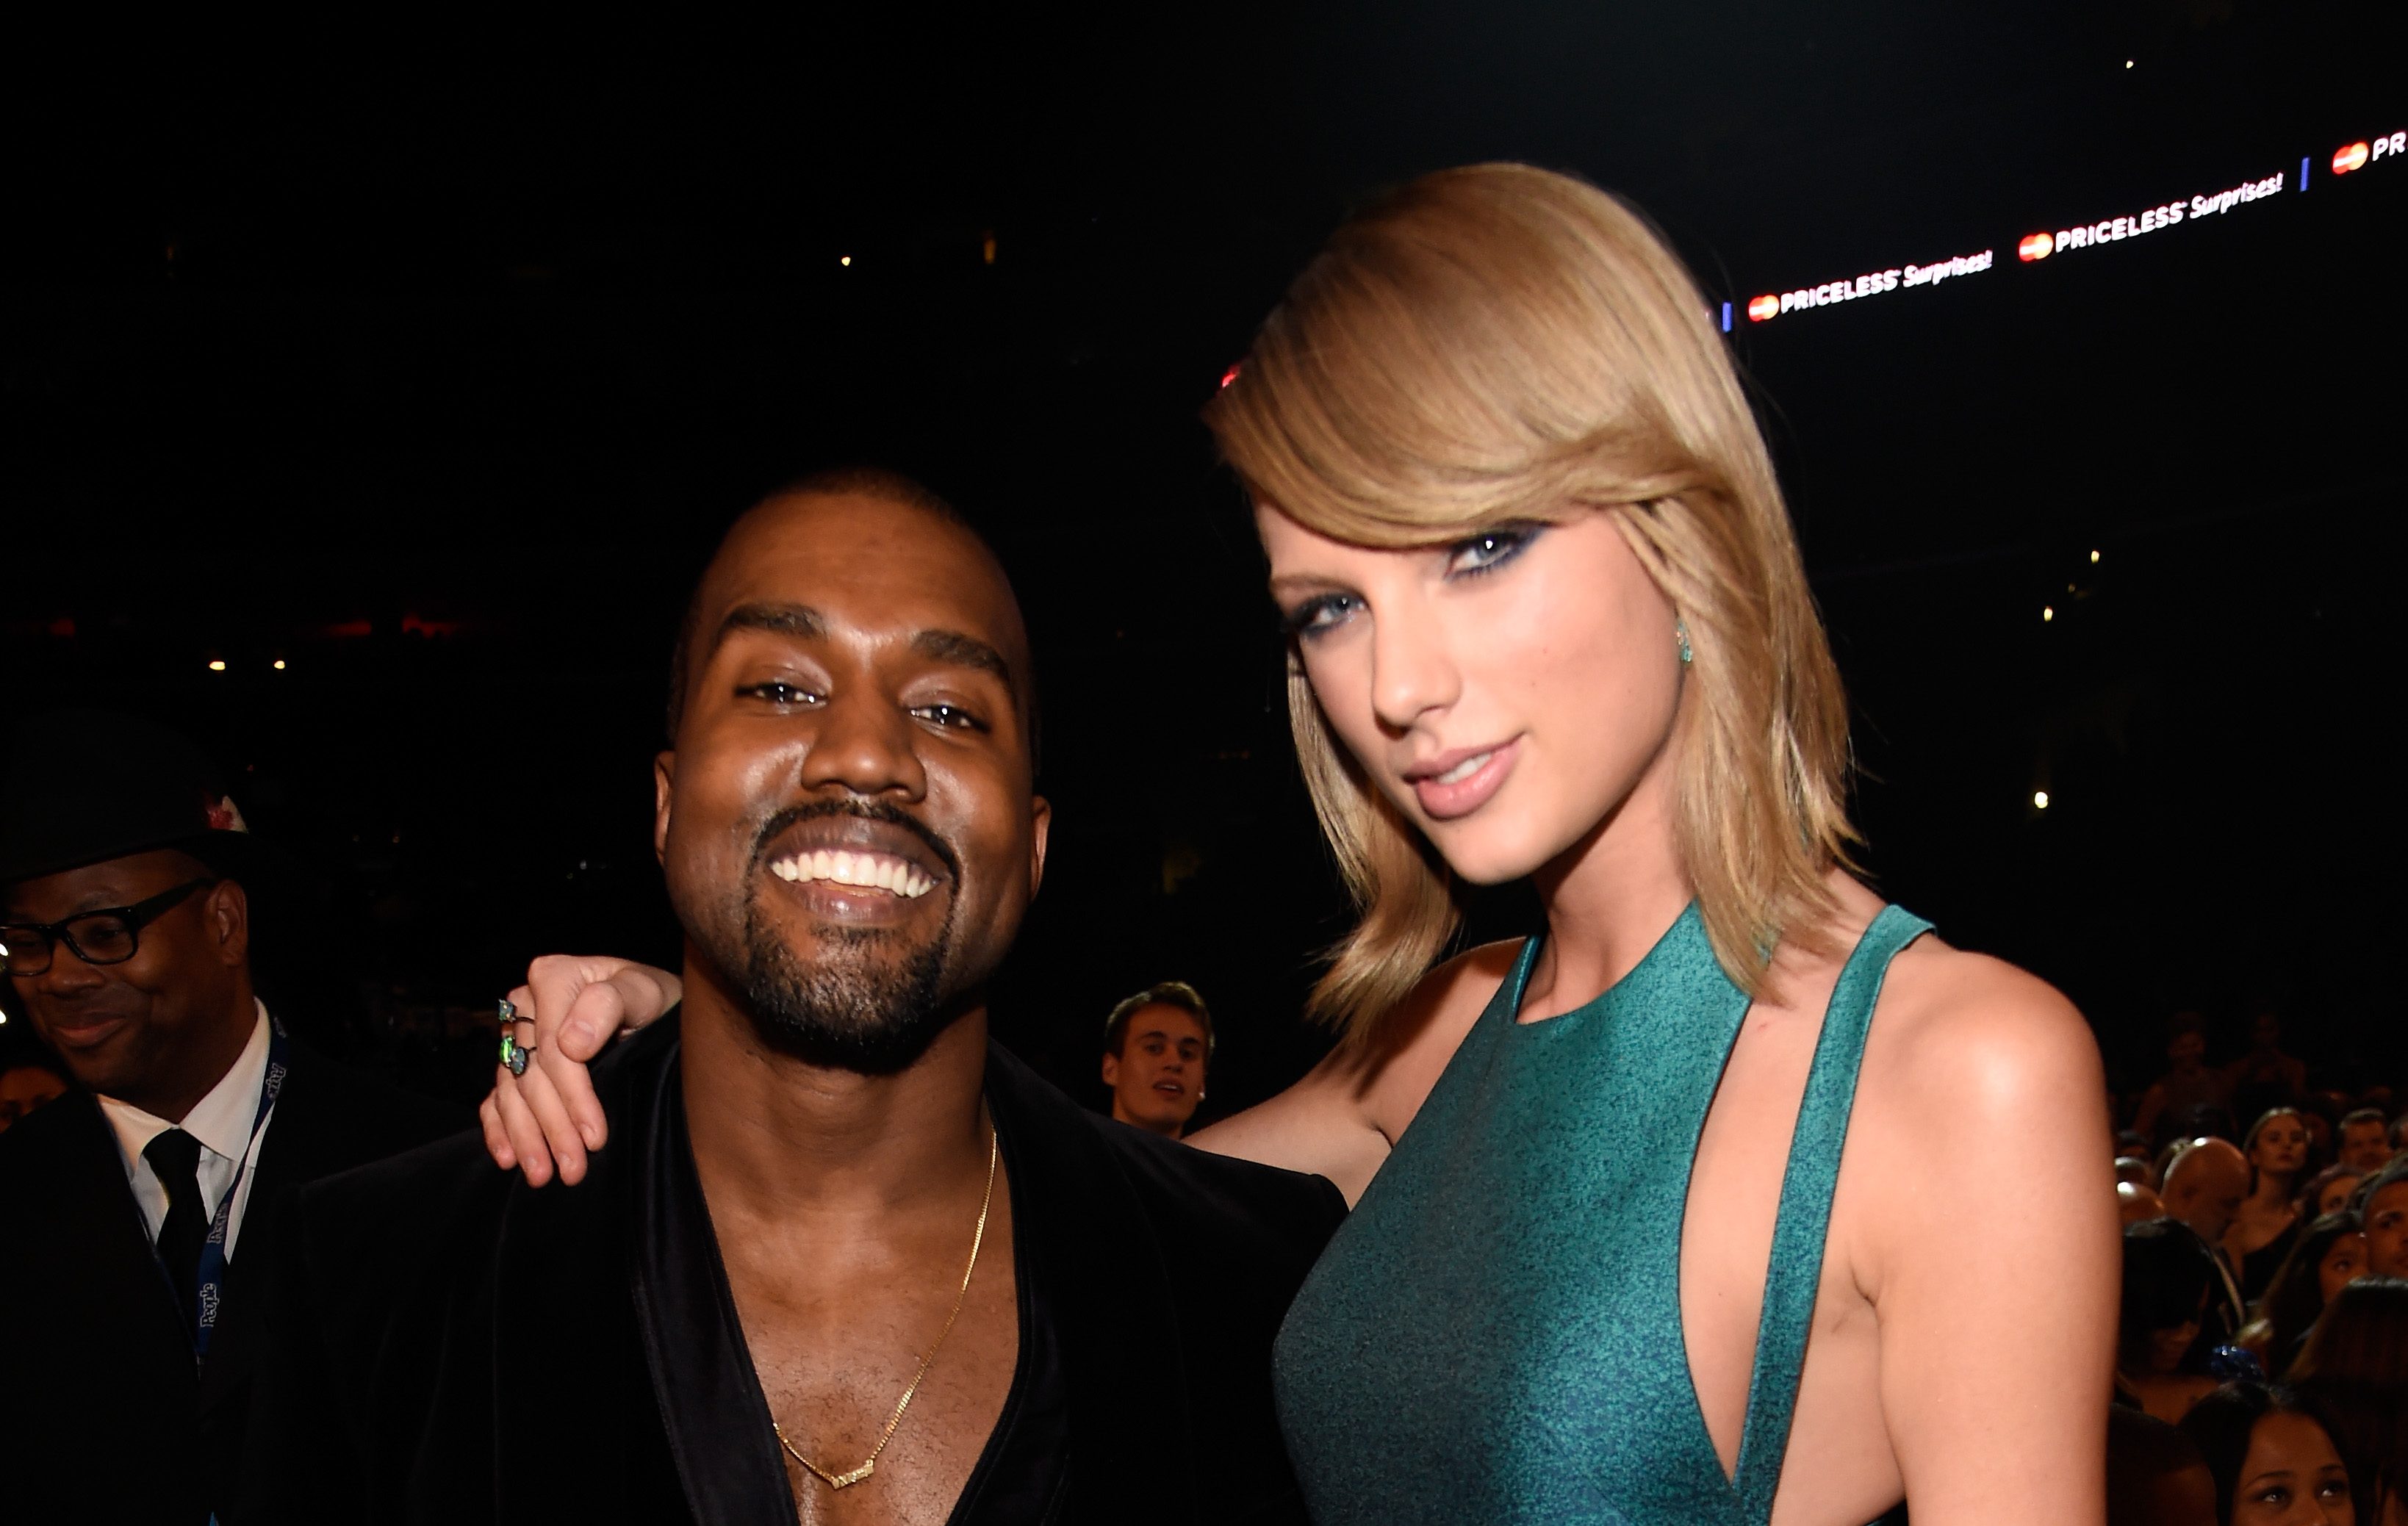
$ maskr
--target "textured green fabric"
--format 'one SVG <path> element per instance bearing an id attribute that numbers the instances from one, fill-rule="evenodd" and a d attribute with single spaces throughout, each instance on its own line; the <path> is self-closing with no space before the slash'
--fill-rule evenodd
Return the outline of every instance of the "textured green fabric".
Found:
<path id="1" fill-rule="evenodd" d="M 1718 966 L 1693 905 L 1630 974 L 1587 1006 L 1533 1024 L 1514 1020 L 1539 940 L 1533 938 L 1297 1297 L 1276 1343 L 1275 1374 L 1281 1419 L 1316 1523 L 1625 1522 L 1639 1526 L 1766 1522 L 1780 1472 L 1820 1270 L 1829 1206 L 1871 1011 L 1891 957 L 1928 925 L 1892 906 L 1877 918 L 1844 969 L 1823 1023 L 1785 1173 L 1737 1476 L 1727 1478 L 1711 1444 L 1689 1375 L 1679 1306 L 1680 1236 L 1691 1164 L 1714 1091 L 1749 1003 Z"/>

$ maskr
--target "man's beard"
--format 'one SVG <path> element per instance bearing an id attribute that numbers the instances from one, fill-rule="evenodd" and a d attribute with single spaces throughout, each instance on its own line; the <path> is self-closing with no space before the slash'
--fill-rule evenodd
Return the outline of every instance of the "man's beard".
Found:
<path id="1" fill-rule="evenodd" d="M 943 986 L 954 933 L 952 905 L 935 939 L 896 958 L 879 958 L 880 947 L 896 941 L 894 933 L 850 928 L 822 929 L 820 958 L 807 963 L 765 923 L 756 891 L 746 895 L 743 963 L 735 981 L 744 1005 L 764 1038 L 781 1050 L 812 1064 L 872 1075 L 895 1074 L 915 1062 L 952 1019 Z"/>
<path id="2" fill-rule="evenodd" d="M 738 919 L 710 918 L 710 926 L 690 925 L 690 932 L 733 989 L 765 1043 L 809 1063 L 872 1075 L 895 1074 L 917 1061 L 954 1015 L 948 979 L 954 944 L 956 899 L 949 894 L 944 922 L 924 946 L 910 948 L 899 931 L 822 925 L 816 958 L 805 962 L 773 926 L 762 904 L 762 870 L 775 838 L 797 822 L 834 816 L 883 820 L 918 834 L 959 885 L 958 858 L 951 845 L 890 804 L 846 801 L 792 807 L 772 817 L 758 830 Z M 734 948 L 725 934 L 740 931 Z"/>

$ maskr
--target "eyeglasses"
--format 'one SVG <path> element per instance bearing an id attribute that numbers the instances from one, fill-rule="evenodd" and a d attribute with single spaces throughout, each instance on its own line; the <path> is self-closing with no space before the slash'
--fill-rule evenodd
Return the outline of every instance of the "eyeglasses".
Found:
<path id="1" fill-rule="evenodd" d="M 97 966 L 122 963 L 137 952 L 139 931 L 196 891 L 219 883 L 215 878 L 195 879 L 129 906 L 93 910 L 50 924 L 0 924 L 0 967 L 9 976 L 39 976 L 50 967 L 55 944 L 63 942 L 85 963 Z"/>

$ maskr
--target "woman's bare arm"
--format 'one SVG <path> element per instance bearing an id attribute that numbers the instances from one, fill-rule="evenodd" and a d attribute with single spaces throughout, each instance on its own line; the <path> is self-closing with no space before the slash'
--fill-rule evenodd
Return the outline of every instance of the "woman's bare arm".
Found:
<path id="1" fill-rule="evenodd" d="M 1340 1048 L 1285 1092 L 1190 1136 L 1197 1147 L 1328 1177 L 1340 1188 L 1350 1206 L 1358 1200 L 1509 971 L 1520 943 L 1508 941 L 1471 950 L 1432 971 L 1398 1008 L 1385 1017 L 1369 1044 Z"/>
<path id="2" fill-rule="evenodd" d="M 1190 1136 L 1197 1147 L 1330 1177 L 1353 1204 L 1364 1190 L 1511 966 L 1518 943 L 1504 943 L 1472 950 L 1431 972 L 1369 1045 L 1337 1050 L 1297 1084 L 1268 1101 Z M 523 1168 L 531 1185 L 543 1186 L 555 1173 L 566 1185 L 582 1180 L 588 1153 L 607 1140 L 607 1124 L 585 1067 L 615 1035 L 640 1029 L 680 1000 L 682 983 L 670 972 L 611 957 L 553 955 L 537 959 L 510 999 L 536 1027 L 535 1056 L 523 1077 L 497 1067 L 495 1089 L 480 1107 L 488 1150 L 502 1168 Z"/>
<path id="3" fill-rule="evenodd" d="M 1878 1204 L 1858 1266 L 1880 1325 L 1882 1407 L 1917 1526 L 2011 1523 L 2095 1526 L 2103 1519 L 2104 1409 L 2111 1390 L 2120 1252 L 2099 1051 L 2083 1018 L 2057 993 L 2022 972 L 1979 956 L 1947 953 L 1945 977 L 1902 1028 L 1879 1097 L 1866 1097 L 1887 1167 L 1877 1174 Z"/>
<path id="4" fill-rule="evenodd" d="M 1331 1055 L 1302 1079 L 1267 1101 L 1186 1137 L 1197 1148 L 1297 1171 L 1325 1176 L 1338 1185 L 1351 1207 L 1389 1153 L 1390 1144 L 1370 1121 L 1354 1081 L 1354 1065 L 1343 1052 Z"/>

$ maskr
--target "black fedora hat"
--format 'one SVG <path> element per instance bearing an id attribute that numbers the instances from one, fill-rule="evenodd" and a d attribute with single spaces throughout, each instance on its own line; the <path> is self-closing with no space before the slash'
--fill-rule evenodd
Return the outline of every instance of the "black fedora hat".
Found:
<path id="1" fill-rule="evenodd" d="M 0 885 L 153 849 L 172 847 L 191 853 L 222 876 L 239 878 L 254 863 L 248 828 L 225 788 L 223 776 L 200 747 L 184 734 L 143 717 L 104 709 L 77 709 L 34 717 L 18 724 L 0 761 Z"/>

